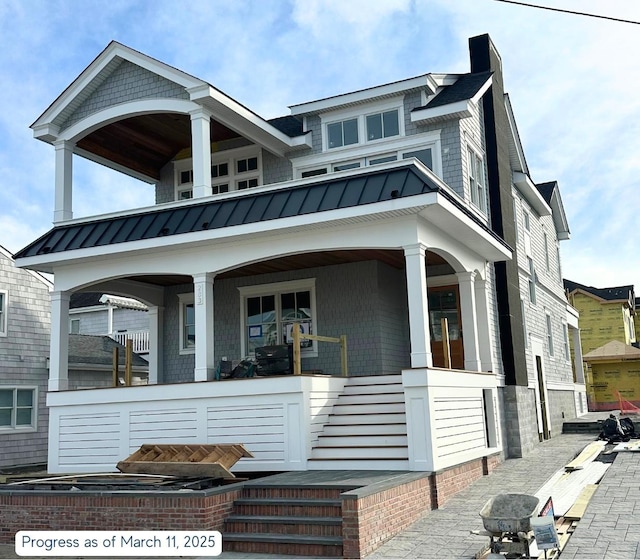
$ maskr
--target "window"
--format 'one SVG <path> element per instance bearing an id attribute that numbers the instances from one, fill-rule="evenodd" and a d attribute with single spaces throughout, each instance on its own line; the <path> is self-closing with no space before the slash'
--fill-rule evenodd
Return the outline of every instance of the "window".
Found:
<path id="1" fill-rule="evenodd" d="M 358 168 L 362 167 L 361 166 L 360 160 L 355 162 L 345 162 L 337 164 L 333 166 L 333 171 L 335 172 L 348 170 Z"/>
<path id="2" fill-rule="evenodd" d="M 547 312 L 546 317 L 547 342 L 548 348 L 548 352 L 550 356 L 554 355 L 553 339 L 552 332 L 552 326 L 551 317 Z"/>
<path id="3" fill-rule="evenodd" d="M 521 309 L 523 325 L 523 329 L 525 344 L 525 348 L 529 347 L 528 337 L 527 320 L 526 309 L 523 298 L 520 301 L 521 305 Z"/>
<path id="4" fill-rule="evenodd" d="M 375 140 L 399 135 L 398 109 L 393 110 L 366 116 L 367 141 Z"/>
<path id="5" fill-rule="evenodd" d="M 210 170 L 212 195 L 227 193 L 233 190 L 240 190 L 258 186 L 261 182 L 261 154 L 254 146 L 230 150 L 226 150 L 212 154 L 212 162 Z M 180 160 L 175 163 L 175 170 L 176 200 L 187 200 L 193 198 L 193 183 L 192 160 Z"/>
<path id="6" fill-rule="evenodd" d="M 72 319 L 70 322 L 70 333 L 73 334 L 79 334 L 80 332 L 80 320 L 78 319 Z"/>
<path id="7" fill-rule="evenodd" d="M 315 169 L 301 172 L 301 176 L 302 178 L 306 178 L 311 177 L 327 174 L 327 168 L 317 168 L 319 169 Z"/>
<path id="8" fill-rule="evenodd" d="M 36 425 L 36 388 L 0 387 L 0 430 L 7 429 L 24 429 L 28 428 L 35 429 Z"/>
<path id="9" fill-rule="evenodd" d="M 395 161 L 397 160 L 397 155 L 396 153 L 388 155 L 383 155 L 367 158 L 367 165 L 375 165 Z"/>
<path id="10" fill-rule="evenodd" d="M 294 323 L 299 323 L 306 334 L 315 333 L 315 279 L 305 280 L 239 288 L 242 302 L 243 338 L 243 355 L 253 354 L 256 348 L 264 346 L 287 344 L 292 342 L 291 330 Z M 301 340 L 302 356 L 317 356 L 317 350 L 314 341 Z"/>
<path id="11" fill-rule="evenodd" d="M 7 317 L 8 297 L 8 293 L 5 291 L 0 291 L 0 336 L 7 336 Z"/>
<path id="12" fill-rule="evenodd" d="M 180 312 L 180 322 L 179 353 L 184 354 L 195 353 L 195 319 L 194 296 L 192 292 L 187 294 L 179 294 Z"/>
<path id="13" fill-rule="evenodd" d="M 530 232 L 530 216 L 529 212 L 525 211 L 524 214 L 524 226 L 526 231 L 529 232 Z"/>
<path id="14" fill-rule="evenodd" d="M 564 350 L 565 360 L 569 361 L 570 359 L 570 350 L 568 334 L 568 328 L 566 324 L 563 324 L 564 347 Z"/>
<path id="15" fill-rule="evenodd" d="M 485 187 L 484 168 L 482 159 L 477 155 L 475 151 L 468 149 L 469 163 L 469 176 L 471 203 L 484 213 L 486 213 L 486 194 Z"/>
<path id="16" fill-rule="evenodd" d="M 529 270 L 529 277 L 528 281 L 529 285 L 529 295 L 530 303 L 534 305 L 536 304 L 536 298 L 535 275 L 535 270 L 533 261 L 531 257 L 527 257 L 528 264 Z"/>
<path id="17" fill-rule="evenodd" d="M 550 268 L 549 252 L 548 237 L 547 233 L 546 232 L 542 235 L 544 235 L 544 245 L 545 261 L 546 271 L 549 272 Z"/>
<path id="18" fill-rule="evenodd" d="M 416 158 L 429 168 L 433 170 L 432 151 L 430 147 L 425 149 L 421 149 L 409 152 L 402 153 L 402 159 Z"/>
<path id="19" fill-rule="evenodd" d="M 559 246 L 556 246 L 557 267 L 558 278 L 562 283 L 562 271 L 561 267 L 560 250 Z"/>
<path id="20" fill-rule="evenodd" d="M 333 148 L 355 144 L 359 143 L 358 134 L 358 119 L 356 118 L 333 123 L 327 125 L 327 136 L 328 140 L 327 144 L 328 148 Z"/>

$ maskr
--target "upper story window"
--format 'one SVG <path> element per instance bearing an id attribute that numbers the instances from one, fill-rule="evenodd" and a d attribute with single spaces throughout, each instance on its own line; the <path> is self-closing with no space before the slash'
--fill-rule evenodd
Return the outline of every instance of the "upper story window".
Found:
<path id="1" fill-rule="evenodd" d="M 36 427 L 36 388 L 28 387 L 0 387 L 0 430 L 7 429 L 27 429 Z"/>
<path id="2" fill-rule="evenodd" d="M 486 191 L 483 160 L 479 157 L 475 151 L 469 148 L 468 150 L 469 164 L 469 178 L 471 203 L 484 213 L 486 213 Z"/>
<path id="3" fill-rule="evenodd" d="M 398 115 L 398 109 L 394 109 L 394 110 L 368 115 L 366 117 L 367 141 L 375 140 L 400 135 Z"/>
<path id="4" fill-rule="evenodd" d="M 546 271 L 549 272 L 550 268 L 549 248 L 548 237 L 547 233 L 545 232 L 544 231 L 543 237 L 544 247 L 544 251 L 545 263 Z"/>
<path id="5" fill-rule="evenodd" d="M 358 119 L 356 118 L 346 120 L 328 124 L 327 127 L 327 144 L 328 148 L 335 148 L 359 143 L 358 130 Z"/>
<path id="6" fill-rule="evenodd" d="M 536 292 L 535 269 L 532 257 L 527 257 L 529 272 L 528 284 L 529 290 L 529 298 L 532 305 L 536 305 Z"/>
<path id="7" fill-rule="evenodd" d="M 262 168 L 261 155 L 258 148 L 250 147 L 216 153 L 212 155 L 211 178 L 212 194 L 221 194 L 236 190 L 241 190 L 255 187 L 260 185 L 262 181 Z M 176 173 L 176 200 L 192 199 L 193 195 L 193 173 L 191 167 L 191 160 L 182 160 L 175 163 Z"/>
<path id="8" fill-rule="evenodd" d="M 547 313 L 546 316 L 547 343 L 548 351 L 549 355 L 552 356 L 554 355 L 553 337 L 552 332 L 552 323 L 550 314 Z"/>
<path id="9" fill-rule="evenodd" d="M 8 295 L 6 291 L 0 291 L 0 336 L 7 336 L 7 299 Z"/>
<path id="10" fill-rule="evenodd" d="M 180 323 L 179 338 L 179 354 L 189 354 L 195 352 L 196 337 L 195 328 L 195 318 L 194 297 L 193 293 L 178 294 L 179 302 L 179 319 Z"/>

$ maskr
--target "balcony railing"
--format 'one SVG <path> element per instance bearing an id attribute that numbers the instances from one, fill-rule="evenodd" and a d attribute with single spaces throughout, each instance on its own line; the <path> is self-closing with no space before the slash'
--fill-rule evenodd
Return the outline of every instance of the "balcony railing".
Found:
<path id="1" fill-rule="evenodd" d="M 149 353 L 149 331 L 127 331 L 125 332 L 121 332 L 111 333 L 109 336 L 114 340 L 122 345 L 126 345 L 126 341 L 130 339 L 132 342 L 133 347 L 132 349 L 134 353 Z"/>

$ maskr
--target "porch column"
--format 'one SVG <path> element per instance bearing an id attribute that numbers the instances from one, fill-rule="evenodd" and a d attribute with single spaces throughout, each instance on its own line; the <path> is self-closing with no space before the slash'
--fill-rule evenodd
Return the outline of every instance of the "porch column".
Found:
<path id="1" fill-rule="evenodd" d="M 68 357 L 69 335 L 69 307 L 70 293 L 67 291 L 55 291 L 50 293 L 51 299 L 51 321 L 50 354 L 49 374 L 48 391 L 59 391 L 68 389 Z"/>
<path id="2" fill-rule="evenodd" d="M 198 198 L 212 195 L 211 180 L 211 155 L 210 122 L 211 114 L 206 109 L 202 108 L 190 113 L 191 119 L 192 151 L 193 179 L 193 197 Z"/>
<path id="3" fill-rule="evenodd" d="M 424 244 L 419 243 L 414 245 L 403 247 L 405 256 L 410 332 L 411 356 L 411 368 L 417 368 L 432 367 L 433 363 L 430 342 L 428 301 L 427 297 L 426 248 Z"/>
<path id="4" fill-rule="evenodd" d="M 212 380 L 215 372 L 214 360 L 213 327 L 214 329 L 213 316 L 214 309 L 213 302 L 213 281 L 214 275 L 210 273 L 201 273 L 193 276 L 194 280 L 194 304 L 195 326 L 195 360 L 194 381 L 203 381 Z"/>
<path id="5" fill-rule="evenodd" d="M 55 194 L 54 223 L 72 219 L 73 215 L 72 206 L 72 165 L 74 144 L 67 141 L 54 141 L 55 155 Z"/>
<path id="6" fill-rule="evenodd" d="M 163 380 L 163 354 L 162 350 L 163 332 L 164 307 L 158 306 L 148 307 L 149 327 L 149 353 L 148 357 L 149 367 L 149 373 L 148 384 L 160 384 Z"/>
<path id="7" fill-rule="evenodd" d="M 492 336 L 489 317 L 490 317 L 488 298 L 487 282 L 479 276 L 477 276 L 474 283 L 475 289 L 478 334 L 479 354 L 481 365 L 481 371 L 490 372 L 496 371 L 493 360 L 493 349 Z"/>
<path id="8" fill-rule="evenodd" d="M 476 272 L 462 272 L 456 274 L 459 285 L 464 356 L 464 366 L 467 371 L 481 371 L 481 366 L 478 337 L 478 318 L 476 310 L 475 285 Z"/>
<path id="9" fill-rule="evenodd" d="M 581 343 L 580 328 L 572 328 L 573 345 L 574 349 L 574 353 L 576 380 L 577 383 L 584 384 L 585 382 L 584 366 L 582 354 Z"/>

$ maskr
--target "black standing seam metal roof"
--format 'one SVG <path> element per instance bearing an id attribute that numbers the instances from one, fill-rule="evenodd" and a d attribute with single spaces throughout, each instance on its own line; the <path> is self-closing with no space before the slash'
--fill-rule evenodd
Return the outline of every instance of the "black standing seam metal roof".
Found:
<path id="1" fill-rule="evenodd" d="M 465 74 L 461 76 L 454 84 L 446 87 L 425 106 L 415 108 L 411 111 L 416 111 L 433 108 L 454 103 L 472 98 L 480 89 L 492 75 L 493 71 L 485 71 L 485 72 Z"/>
<path id="2" fill-rule="evenodd" d="M 630 296 L 634 299 L 634 286 L 630 285 L 602 288 L 602 289 L 584 285 L 567 279 L 563 279 L 565 290 L 572 292 L 579 289 L 592 294 L 604 300 L 615 301 L 624 300 L 626 301 Z"/>
<path id="3" fill-rule="evenodd" d="M 278 219 L 364 205 L 432 192 L 441 193 L 504 246 L 509 247 L 474 215 L 452 194 L 442 189 L 432 180 L 418 171 L 415 167 L 404 167 L 398 169 L 374 171 L 364 174 L 274 190 L 253 193 L 248 191 L 244 196 L 219 200 L 211 199 L 201 203 L 154 210 L 148 212 L 104 219 L 83 223 L 57 226 L 16 254 L 15 259 L 155 238 L 262 222 Z"/>

